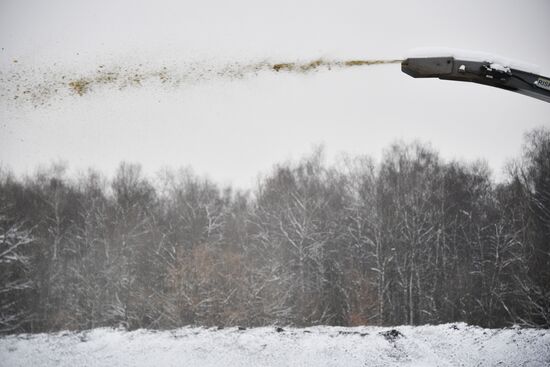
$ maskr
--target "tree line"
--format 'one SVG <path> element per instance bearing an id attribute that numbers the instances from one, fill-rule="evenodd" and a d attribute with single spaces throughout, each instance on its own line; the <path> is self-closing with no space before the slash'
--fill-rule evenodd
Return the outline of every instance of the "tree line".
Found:
<path id="1" fill-rule="evenodd" d="M 185 325 L 224 326 L 297 325 L 380 325 L 440 323 L 462 321 L 487 327 L 498 327 L 516 324 L 534 327 L 550 327 L 550 130 L 542 128 L 526 133 L 522 154 L 508 165 L 506 180 L 495 184 L 485 163 L 446 162 L 428 145 L 420 143 L 396 143 L 389 147 L 378 164 L 366 156 L 348 157 L 331 166 L 324 163 L 321 149 L 299 161 L 279 164 L 249 192 L 222 187 L 187 170 L 163 171 L 153 179 L 143 174 L 138 164 L 122 163 L 111 180 L 92 170 L 77 177 L 68 177 L 64 168 L 56 165 L 20 179 L 3 169 L 0 174 L 0 330 L 5 333 L 87 329 L 104 326 L 135 328 L 173 328 Z"/>

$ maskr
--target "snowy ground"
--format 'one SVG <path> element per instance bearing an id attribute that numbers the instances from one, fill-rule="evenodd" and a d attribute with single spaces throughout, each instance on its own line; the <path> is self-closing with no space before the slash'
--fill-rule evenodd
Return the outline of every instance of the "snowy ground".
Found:
<path id="1" fill-rule="evenodd" d="M 222 329 L 184 328 L 171 331 L 153 331 L 139 330 L 131 332 L 103 328 L 79 333 L 62 332 L 53 334 L 17 335 L 0 338 L 0 366 L 9 366 L 243 366 L 480 366 L 550 366 L 550 330 L 516 329 L 485 329 L 459 324 L 432 326 L 384 328 L 376 327 L 343 328 L 339 327 L 286 328 L 278 331 L 272 327 L 239 330 L 235 328 Z"/>

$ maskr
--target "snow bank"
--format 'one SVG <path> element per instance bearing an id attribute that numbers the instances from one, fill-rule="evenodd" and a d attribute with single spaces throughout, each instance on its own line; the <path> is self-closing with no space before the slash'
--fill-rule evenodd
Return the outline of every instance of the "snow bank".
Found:
<path id="1" fill-rule="evenodd" d="M 64 333 L 7 336 L 0 339 L 0 365 L 11 366 L 195 366 L 396 366 L 550 366 L 550 330 L 520 329 L 484 329 L 463 324 L 447 324 L 438 326 L 402 327 L 391 328 L 371 327 L 344 328 L 340 327 L 286 328 L 281 332 L 269 327 L 240 330 L 233 328 L 225 329 L 183 328 L 171 331 L 153 331 L 139 330 L 131 332 L 103 328 L 77 333 Z"/>
<path id="2" fill-rule="evenodd" d="M 521 61 L 515 60 L 498 55 L 487 53 L 468 50 L 439 47 L 426 47 L 422 48 L 411 49 L 406 55 L 406 58 L 421 57 L 443 57 L 450 56 L 460 60 L 471 61 L 488 62 L 496 65 L 500 65 L 505 68 L 510 68 L 524 71 L 536 74 L 540 74 L 541 70 L 539 66 Z"/>

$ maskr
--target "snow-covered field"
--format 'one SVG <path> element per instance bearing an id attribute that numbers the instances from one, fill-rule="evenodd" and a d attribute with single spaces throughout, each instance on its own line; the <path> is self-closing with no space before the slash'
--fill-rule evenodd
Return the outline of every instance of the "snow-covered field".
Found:
<path id="1" fill-rule="evenodd" d="M 550 366 L 550 330 L 518 329 L 484 329 L 459 323 L 434 326 L 384 328 L 380 327 L 362 327 L 348 328 L 338 327 L 284 328 L 284 330 L 267 327 L 242 330 L 235 328 L 221 329 L 185 328 L 169 331 L 138 330 L 131 332 L 103 328 L 78 333 L 62 332 L 53 334 L 15 335 L 0 338 L 0 366 L 9 366 L 225 366 L 414 366 Z"/>

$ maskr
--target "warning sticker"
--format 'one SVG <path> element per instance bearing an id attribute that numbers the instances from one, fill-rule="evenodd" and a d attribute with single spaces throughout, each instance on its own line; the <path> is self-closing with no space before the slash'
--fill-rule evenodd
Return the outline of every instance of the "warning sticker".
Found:
<path id="1" fill-rule="evenodd" d="M 539 77 L 538 80 L 535 81 L 534 84 L 539 87 L 550 91 L 550 80 L 542 78 Z"/>

